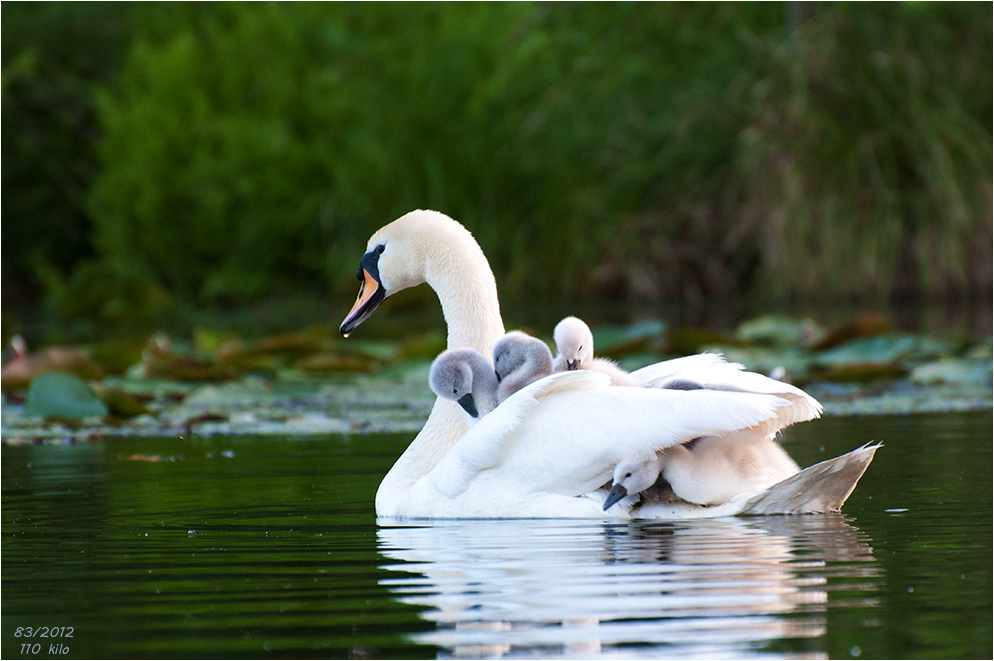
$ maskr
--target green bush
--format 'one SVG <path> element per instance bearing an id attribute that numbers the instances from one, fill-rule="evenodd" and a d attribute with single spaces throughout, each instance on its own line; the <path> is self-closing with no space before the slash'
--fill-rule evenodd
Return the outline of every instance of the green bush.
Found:
<path id="1" fill-rule="evenodd" d="M 84 197 L 97 169 L 94 146 L 99 135 L 92 99 L 93 85 L 112 79 L 129 38 L 128 3 L 7 2 L 2 4 L 2 227 L 4 295 L 6 305 L 8 293 L 23 301 L 27 291 L 44 279 L 41 273 L 66 273 L 79 258 L 93 253 L 89 235 L 91 223 L 84 209 Z"/>
<path id="2" fill-rule="evenodd" d="M 101 168 L 87 199 L 98 255 L 89 272 L 135 273 L 191 302 L 248 301 L 273 292 L 330 286 L 344 297 L 369 233 L 414 207 L 436 208 L 461 220 L 479 237 L 506 297 L 565 295 L 695 298 L 707 295 L 762 291 L 774 295 L 930 293 L 990 289 L 991 23 L 988 4 L 817 5 L 791 28 L 790 4 L 507 4 L 172 3 L 144 5 L 120 77 L 98 96 Z"/>

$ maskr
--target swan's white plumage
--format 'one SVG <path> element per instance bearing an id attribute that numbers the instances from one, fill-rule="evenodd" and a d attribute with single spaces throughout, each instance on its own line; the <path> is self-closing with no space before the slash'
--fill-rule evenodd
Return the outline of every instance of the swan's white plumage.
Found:
<path id="1" fill-rule="evenodd" d="M 445 215 L 434 211 L 418 210 L 406 214 L 374 233 L 367 245 L 367 253 L 381 245 L 385 247 L 379 258 L 379 275 L 387 297 L 403 289 L 427 283 L 439 297 L 448 329 L 447 348 L 469 347 L 489 357 L 493 346 L 504 333 L 494 277 L 485 256 L 470 232 Z M 423 428 L 383 479 L 376 495 L 377 513 L 392 510 L 416 481 L 429 472 L 468 428 L 461 416 L 457 402 L 438 398 Z"/>
<path id="2" fill-rule="evenodd" d="M 817 416 L 821 407 L 801 391 L 769 379 L 776 387 L 763 382 L 754 394 L 732 371 L 742 375 L 741 366 L 730 366 L 718 357 L 703 355 L 650 366 L 632 375 L 646 386 L 695 366 L 714 367 L 714 374 L 702 380 L 699 373 L 682 376 L 714 389 L 688 391 L 606 386 L 604 377 L 588 373 L 553 374 L 516 392 L 468 431 L 455 402 L 438 399 L 425 426 L 383 479 L 375 499 L 379 516 L 428 517 L 602 517 L 603 493 L 591 493 L 610 479 L 613 466 L 626 457 L 650 458 L 661 449 L 702 436 L 721 435 L 749 428 L 767 435 L 791 422 Z M 376 232 L 367 244 L 365 286 L 383 296 L 427 281 L 438 295 L 448 327 L 448 347 L 470 347 L 487 356 L 504 331 L 493 275 L 481 250 L 466 228 L 436 211 L 413 211 Z M 712 508 L 693 506 L 641 507 L 635 516 L 718 516 L 742 511 L 744 500 Z M 351 332 L 380 303 L 361 292 L 355 306 L 343 326 L 343 333 Z M 873 456 L 854 452 L 832 461 L 855 475 L 849 490 Z M 816 492 L 824 470 L 794 482 Z M 792 507 L 803 507 L 804 494 L 780 493 L 779 499 L 793 498 Z M 628 517 L 629 511 L 615 505 L 606 515 Z M 764 512 L 774 511 L 776 503 L 763 500 Z M 834 493 L 843 493 L 841 484 L 833 484 Z M 374 289 L 374 278 L 383 291 Z"/>
<path id="3" fill-rule="evenodd" d="M 668 382 L 683 379 L 693 381 L 708 389 L 771 394 L 786 400 L 788 404 L 779 410 L 778 425 L 768 431 L 777 431 L 790 425 L 820 417 L 822 410 L 820 403 L 802 390 L 792 385 L 752 372 L 745 371 L 741 364 L 728 362 L 719 354 L 704 353 L 660 362 L 635 370 L 630 375 L 636 382 L 645 387 L 665 387 Z"/>

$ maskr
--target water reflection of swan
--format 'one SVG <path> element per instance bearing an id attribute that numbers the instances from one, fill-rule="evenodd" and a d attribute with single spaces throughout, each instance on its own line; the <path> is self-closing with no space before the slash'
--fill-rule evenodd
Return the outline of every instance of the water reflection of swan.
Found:
<path id="1" fill-rule="evenodd" d="M 378 532 L 379 553 L 391 561 L 384 567 L 414 575 L 381 580 L 402 602 L 429 607 L 422 616 L 439 624 L 435 630 L 417 635 L 417 642 L 436 645 L 457 656 L 498 656 L 509 653 L 536 655 L 615 655 L 623 644 L 625 656 L 740 656 L 782 638 L 814 638 L 826 633 L 828 562 L 833 562 L 831 577 L 856 576 L 864 583 L 876 581 L 877 569 L 865 537 L 837 514 L 761 519 L 717 519 L 671 523 L 646 522 L 600 523 L 573 521 L 442 521 L 423 526 L 381 527 Z"/>

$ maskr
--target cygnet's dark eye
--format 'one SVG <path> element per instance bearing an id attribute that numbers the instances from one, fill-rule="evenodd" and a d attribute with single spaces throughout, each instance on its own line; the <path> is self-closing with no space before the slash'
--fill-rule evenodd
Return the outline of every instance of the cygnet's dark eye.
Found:
<path id="1" fill-rule="evenodd" d="M 452 394 L 456 394 L 458 393 L 458 389 L 454 388 L 452 392 L 454 393 Z"/>
<path id="2" fill-rule="evenodd" d="M 629 472 L 627 474 L 626 472 L 625 478 L 628 478 L 632 476 L 632 474 L 633 473 Z"/>

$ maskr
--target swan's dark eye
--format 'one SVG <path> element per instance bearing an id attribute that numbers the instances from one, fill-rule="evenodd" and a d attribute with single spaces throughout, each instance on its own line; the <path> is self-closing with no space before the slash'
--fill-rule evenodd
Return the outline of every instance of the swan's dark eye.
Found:
<path id="1" fill-rule="evenodd" d="M 376 247 L 376 251 L 380 254 L 384 253 L 385 248 L 385 244 L 381 244 Z"/>

